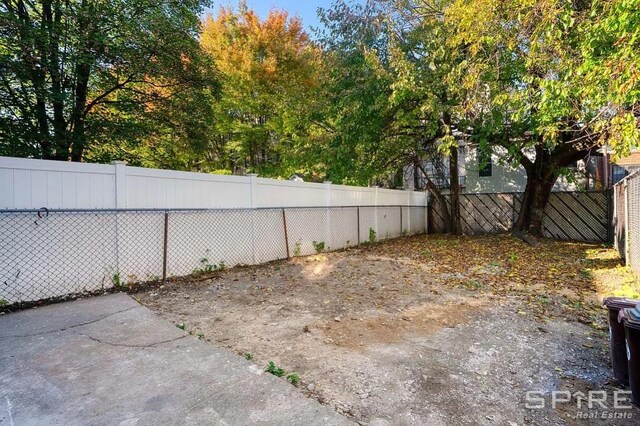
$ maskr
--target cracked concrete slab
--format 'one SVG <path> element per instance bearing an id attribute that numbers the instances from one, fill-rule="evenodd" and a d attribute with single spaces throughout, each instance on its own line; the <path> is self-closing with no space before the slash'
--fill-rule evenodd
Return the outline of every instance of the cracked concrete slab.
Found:
<path id="1" fill-rule="evenodd" d="M 25 311 L 0 317 L 0 425 L 65 424 L 135 425 L 178 424 L 218 424 L 223 425 L 266 424 L 344 425 L 352 423 L 329 408 L 303 396 L 295 387 L 271 375 L 237 355 L 195 338 L 163 320 L 124 294 L 116 294 Z"/>

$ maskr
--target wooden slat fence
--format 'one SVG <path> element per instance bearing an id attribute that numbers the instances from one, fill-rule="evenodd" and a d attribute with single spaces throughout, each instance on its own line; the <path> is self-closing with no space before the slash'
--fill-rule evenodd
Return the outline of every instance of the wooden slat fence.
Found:
<path id="1" fill-rule="evenodd" d="M 545 236 L 562 240 L 570 240 L 590 242 L 609 242 L 610 231 L 609 227 L 610 195 L 607 191 L 599 192 L 553 192 L 545 211 L 545 217 L 543 221 L 543 231 Z M 460 194 L 461 225 L 463 233 L 467 235 L 473 235 L 508 232 L 519 214 L 523 193 L 480 193 L 478 194 Z M 445 225 L 438 202 L 435 197 L 431 197 L 429 208 L 429 233 L 440 233 L 445 231 Z M 451 204 L 450 197 L 446 194 L 445 199 L 450 210 Z"/>

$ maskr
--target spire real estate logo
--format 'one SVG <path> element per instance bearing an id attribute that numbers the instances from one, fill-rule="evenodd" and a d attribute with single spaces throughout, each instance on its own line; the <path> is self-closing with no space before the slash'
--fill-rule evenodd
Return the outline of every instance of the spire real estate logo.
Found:
<path id="1" fill-rule="evenodd" d="M 635 414 L 630 400 L 631 392 L 622 390 L 608 391 L 601 390 L 597 391 L 579 392 L 572 392 L 568 390 L 555 390 L 550 392 L 540 391 L 528 391 L 525 395 L 525 408 L 533 410 L 538 410 L 548 408 L 556 409 L 559 408 L 569 408 L 568 405 L 575 407 L 576 411 L 575 419 L 631 419 Z"/>

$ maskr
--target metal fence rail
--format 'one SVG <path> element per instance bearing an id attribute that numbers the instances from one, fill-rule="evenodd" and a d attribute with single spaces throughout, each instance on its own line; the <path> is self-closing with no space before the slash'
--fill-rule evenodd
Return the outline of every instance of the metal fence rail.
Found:
<path id="1" fill-rule="evenodd" d="M 591 242 L 609 242 L 609 192 L 602 192 L 556 192 L 552 193 L 545 211 L 545 216 L 543 220 L 543 234 L 550 238 Z M 478 194 L 460 194 L 460 214 L 462 233 L 472 235 L 506 232 L 511 229 L 519 213 L 523 197 L 523 193 L 480 193 Z M 438 200 L 431 196 L 429 208 L 429 232 L 444 232 L 445 226 Z M 445 200 L 449 209 L 451 208 L 450 196 L 445 195 Z"/>
<path id="2" fill-rule="evenodd" d="M 621 254 L 627 264 L 640 276 L 640 170 L 627 177 L 615 185 L 615 206 L 614 219 L 615 239 L 616 247 Z"/>
<path id="3" fill-rule="evenodd" d="M 362 206 L 352 207 L 234 209 L 206 210 L 60 210 L 0 211 L 0 306 L 100 291 L 134 283 L 158 280 L 239 265 L 253 265 L 275 260 L 356 246 L 371 239 L 381 240 L 426 232 L 426 206 Z"/>
<path id="4" fill-rule="evenodd" d="M 613 189 L 613 198 L 614 196 L 613 206 L 612 227 L 614 235 L 614 247 L 618 252 L 621 258 L 625 257 L 626 244 L 625 240 L 626 236 L 625 202 L 625 194 L 626 188 L 622 185 L 616 185 Z"/>

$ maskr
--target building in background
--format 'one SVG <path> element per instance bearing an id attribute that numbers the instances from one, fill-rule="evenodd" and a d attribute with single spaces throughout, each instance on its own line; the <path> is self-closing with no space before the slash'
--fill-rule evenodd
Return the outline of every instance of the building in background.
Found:
<path id="1" fill-rule="evenodd" d="M 526 184 L 526 172 L 522 166 L 515 167 L 508 161 L 506 149 L 494 148 L 489 156 L 481 160 L 481 153 L 476 145 L 459 142 L 459 180 L 461 193 L 496 193 L 523 192 Z M 595 153 L 586 159 L 578 161 L 568 168 L 566 175 L 559 177 L 553 189 L 555 191 L 566 191 L 599 190 L 608 188 L 635 168 L 640 169 L 640 152 L 634 154 L 613 164 L 609 162 L 610 154 Z M 431 161 L 423 161 L 421 166 L 435 185 L 446 193 L 450 186 L 449 162 L 447 157 L 441 157 Z M 405 167 L 404 172 L 405 187 L 417 190 L 425 190 L 427 186 L 427 180 L 418 166 L 412 165 Z"/>
<path id="2" fill-rule="evenodd" d="M 611 184 L 614 185 L 625 177 L 636 171 L 640 171 L 640 149 L 632 152 L 629 156 L 621 158 L 612 162 L 611 173 Z"/>

